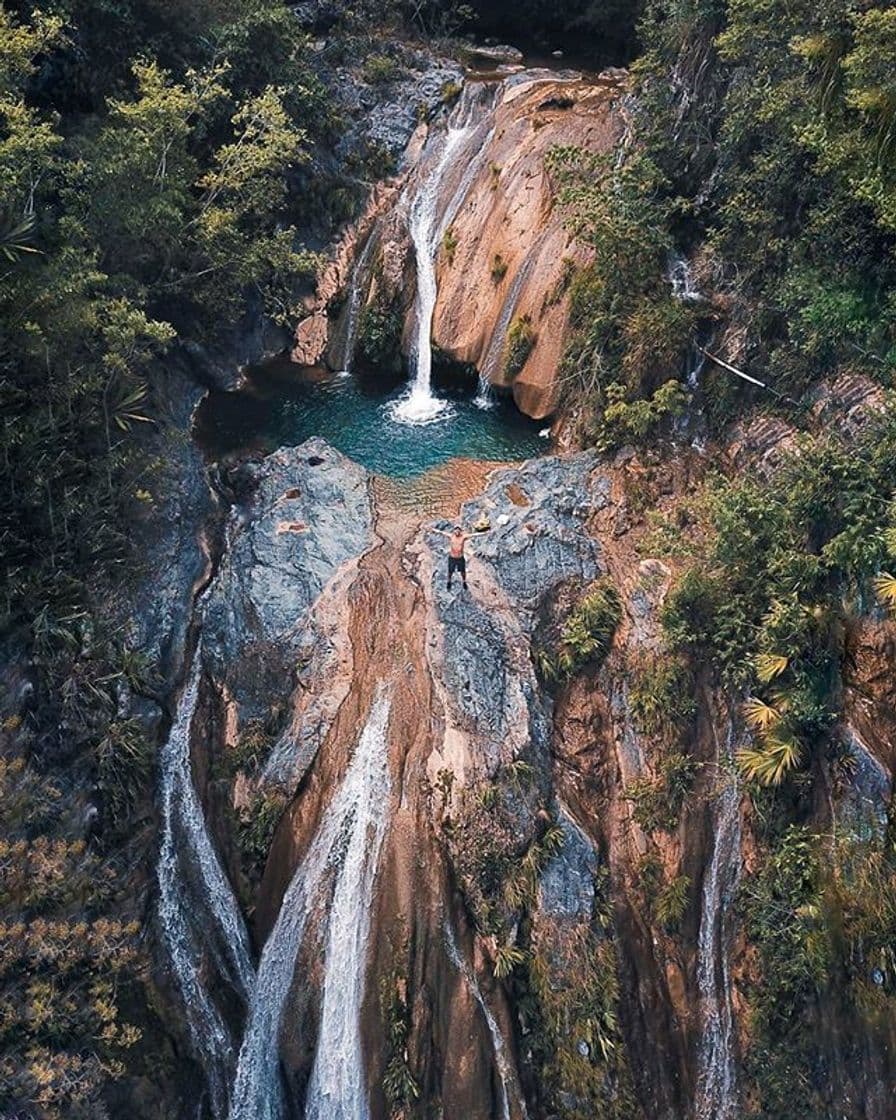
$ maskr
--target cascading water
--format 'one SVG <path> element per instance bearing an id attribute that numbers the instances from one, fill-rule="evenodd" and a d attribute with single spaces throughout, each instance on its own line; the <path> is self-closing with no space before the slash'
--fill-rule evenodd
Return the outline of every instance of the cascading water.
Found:
<path id="1" fill-rule="evenodd" d="M 163 936 L 184 1004 L 189 1033 L 207 1076 L 215 1117 L 226 1114 L 226 1087 L 235 1055 L 230 1034 L 202 978 L 202 950 L 211 945 L 222 968 L 248 1003 L 255 981 L 247 935 L 233 893 L 209 838 L 203 812 L 192 781 L 190 761 L 190 738 L 201 676 L 201 644 L 195 650 L 188 680 L 179 699 L 173 724 L 161 757 L 162 842 L 157 873 L 160 893 L 159 912 Z M 199 881 L 200 899 L 187 895 L 187 884 L 194 880 L 188 873 L 187 860 Z M 211 929 L 200 917 L 200 909 L 212 917 Z"/>
<path id="2" fill-rule="evenodd" d="M 447 953 L 452 963 L 462 975 L 470 991 L 481 1010 L 485 1019 L 492 1042 L 501 1093 L 501 1112 L 502 1120 L 511 1120 L 511 1113 L 509 1092 L 511 1087 L 516 1085 L 516 1077 L 508 1055 L 506 1045 L 495 1018 L 485 1001 L 475 975 L 463 957 L 457 944 L 451 924 L 446 920 L 443 928 Z M 528 1114 L 522 1094 L 517 1093 L 520 1120 L 527 1120 Z"/>
<path id="3" fill-rule="evenodd" d="M 255 995 L 240 1051 L 229 1120 L 277 1120 L 284 1112 L 280 1078 L 278 1036 L 284 1007 L 309 919 L 316 907 L 321 907 L 330 871 L 337 869 L 333 906 L 328 928 L 321 1035 L 309 1092 L 308 1116 L 359 1120 L 367 1116 L 365 1079 L 360 1040 L 360 1010 L 363 997 L 370 903 L 379 851 L 385 831 L 389 788 L 388 756 L 386 734 L 390 704 L 382 695 L 374 703 L 342 785 L 328 807 L 316 835 L 288 887 L 275 924 L 264 947 L 258 971 Z"/>
<path id="4" fill-rule="evenodd" d="M 540 239 L 533 247 L 519 268 L 512 282 L 480 368 L 479 387 L 475 401 L 476 405 L 481 408 L 491 407 L 494 403 L 491 387 L 494 376 L 500 372 L 500 364 L 506 348 L 507 338 L 512 318 L 516 310 L 523 287 L 531 272 L 541 244 Z"/>
<path id="5" fill-rule="evenodd" d="M 432 325 L 437 296 L 436 258 L 440 242 L 464 198 L 486 151 L 487 141 L 481 138 L 475 120 L 480 104 L 465 92 L 445 134 L 439 158 L 420 188 L 411 206 L 409 230 L 415 253 L 417 280 L 414 320 L 415 325 L 410 358 L 414 378 L 409 393 L 391 408 L 392 419 L 409 424 L 425 424 L 449 415 L 451 410 L 449 403 L 433 396 L 431 389 L 432 347 Z M 465 153 L 468 157 L 464 173 L 444 209 L 439 208 L 448 171 L 454 160 L 460 160 Z M 475 157 L 471 151 L 473 139 L 477 141 Z"/>
<path id="6" fill-rule="evenodd" d="M 345 375 L 350 374 L 356 346 L 362 299 L 367 273 L 368 266 L 375 240 L 374 234 L 370 234 L 353 269 L 349 293 L 344 342 L 341 363 L 341 374 Z"/>
<path id="7" fill-rule="evenodd" d="M 667 278 L 672 288 L 673 297 L 682 302 L 691 303 L 703 301 L 703 295 L 694 284 L 690 262 L 682 256 L 672 255 L 669 260 L 667 271 Z"/>
<path id="8" fill-rule="evenodd" d="M 738 884 L 740 868 L 740 794 L 733 770 L 727 777 L 725 786 L 717 800 L 712 858 L 703 881 L 701 917 L 698 937 L 697 978 L 701 1006 L 702 1032 L 698 1054 L 698 1075 L 693 1120 L 737 1120 L 739 1113 L 736 1085 L 729 946 L 731 932 L 728 911 Z M 726 762 L 730 762 L 732 730 L 728 745 Z"/>
<path id="9" fill-rule="evenodd" d="M 364 995 L 373 888 L 388 818 L 389 780 L 385 734 L 388 706 L 382 699 L 376 705 L 358 747 L 363 773 L 347 849 L 337 878 L 329 917 L 324 969 L 323 1003 L 317 1052 L 308 1090 L 306 1120 L 368 1120 L 366 1077 L 361 1044 L 361 1012 Z"/>

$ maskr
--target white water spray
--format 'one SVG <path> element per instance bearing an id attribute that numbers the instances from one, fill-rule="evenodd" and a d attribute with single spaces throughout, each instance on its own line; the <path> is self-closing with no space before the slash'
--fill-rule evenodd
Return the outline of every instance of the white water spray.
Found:
<path id="1" fill-rule="evenodd" d="M 674 255 L 670 257 L 667 272 L 667 279 L 671 286 L 673 297 L 681 302 L 690 303 L 699 302 L 704 299 L 703 295 L 693 282 L 691 264 L 685 257 Z"/>
<path id="2" fill-rule="evenodd" d="M 223 1116 L 226 1110 L 226 1084 L 235 1057 L 229 1032 L 201 976 L 202 948 L 210 944 L 224 972 L 247 1001 L 251 998 L 254 976 L 246 931 L 230 885 L 213 848 L 192 779 L 190 760 L 190 733 L 197 704 L 201 667 L 201 644 L 194 653 L 189 677 L 180 697 L 171 730 L 161 756 L 162 841 L 157 872 L 160 893 L 159 912 L 163 937 L 183 1000 L 189 1033 L 208 1079 L 214 1116 Z M 184 860 L 189 858 L 200 882 L 201 898 L 187 896 Z M 197 901 L 212 919 L 212 926 L 191 924 L 188 916 L 195 913 Z"/>
<path id="3" fill-rule="evenodd" d="M 470 134 L 471 128 L 467 126 L 448 130 L 440 157 L 435 167 L 425 181 L 412 206 L 409 227 L 416 258 L 417 284 L 415 312 L 415 334 L 411 351 L 411 364 L 415 376 L 409 394 L 396 403 L 392 411 L 393 419 L 409 424 L 427 424 L 450 413 L 450 404 L 434 397 L 431 390 L 432 342 L 432 323 L 437 295 L 437 286 L 435 261 L 439 235 L 438 206 L 440 189 L 445 173 L 457 151 Z"/>
<path id="4" fill-rule="evenodd" d="M 483 1013 L 491 1038 L 499 1080 L 501 1095 L 501 1112 L 502 1120 L 511 1120 L 509 1088 L 516 1085 L 516 1078 L 503 1036 L 495 1018 L 485 1001 L 474 973 L 463 957 L 457 944 L 451 924 L 446 920 L 443 927 L 447 953 L 452 963 L 462 975 L 471 993 Z M 527 1110 L 522 1094 L 517 1092 L 520 1120 L 528 1120 Z"/>
<path id="5" fill-rule="evenodd" d="M 698 1073 L 694 1112 L 694 1120 L 737 1120 L 739 1109 L 737 1097 L 734 1052 L 734 1038 L 729 951 L 730 928 L 726 910 L 732 903 L 740 873 L 740 796 L 735 774 L 731 772 L 718 799 L 715 817 L 715 841 L 712 857 L 703 882 L 701 917 L 698 939 L 697 979 L 701 1005 L 702 1031 L 698 1055 Z M 730 760 L 731 746 L 730 741 L 727 753 Z"/>
<path id="6" fill-rule="evenodd" d="M 368 1116 L 363 1058 L 360 1041 L 360 1011 L 363 1000 L 370 905 L 378 855 L 386 828 L 389 781 L 386 729 L 390 706 L 386 697 L 376 699 L 341 787 L 329 805 L 310 848 L 294 875 L 261 956 L 255 994 L 238 1061 L 229 1120 L 279 1120 L 284 1111 L 279 1071 L 279 1031 L 286 999 L 293 981 L 296 962 L 311 914 L 320 906 L 330 872 L 337 869 L 333 906 L 329 921 L 325 963 L 324 1004 L 318 1053 L 309 1089 L 308 1117 L 361 1120 Z"/>

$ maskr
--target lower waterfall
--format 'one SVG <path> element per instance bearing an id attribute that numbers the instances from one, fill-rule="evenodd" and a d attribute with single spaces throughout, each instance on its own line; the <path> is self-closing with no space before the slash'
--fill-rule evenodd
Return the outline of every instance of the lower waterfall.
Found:
<path id="1" fill-rule="evenodd" d="M 163 936 L 183 1000 L 190 1037 L 203 1062 L 209 1084 L 214 1115 L 223 1116 L 226 1110 L 226 1087 L 234 1057 L 232 1042 L 227 1028 L 201 976 L 202 949 L 211 946 L 222 969 L 248 1003 L 255 982 L 246 930 L 231 888 L 212 845 L 191 775 L 190 754 L 191 727 L 197 704 L 201 667 L 201 643 L 194 654 L 189 676 L 180 698 L 169 736 L 162 753 L 162 842 L 157 872 L 159 887 L 159 913 Z M 200 882 L 201 898 L 188 897 L 184 886 L 190 881 L 181 863 L 186 855 Z M 201 919 L 207 914 L 213 919 L 211 929 Z M 197 903 L 204 913 L 197 913 Z"/>
<path id="2" fill-rule="evenodd" d="M 284 1008 L 309 920 L 316 908 L 328 909 L 325 897 L 330 872 L 335 870 L 336 878 L 326 930 L 324 1000 L 317 1057 L 309 1088 L 307 1116 L 317 1118 L 363 1120 L 368 1114 L 366 1082 L 360 1036 L 360 1014 L 364 991 L 369 912 L 379 852 L 385 832 L 390 785 L 386 736 L 390 702 L 382 695 L 374 703 L 341 786 L 326 811 L 311 846 L 293 876 L 261 956 L 255 994 L 239 1057 L 229 1120 L 278 1120 L 283 1114 L 283 1097 L 279 1071 L 279 1034 Z"/>

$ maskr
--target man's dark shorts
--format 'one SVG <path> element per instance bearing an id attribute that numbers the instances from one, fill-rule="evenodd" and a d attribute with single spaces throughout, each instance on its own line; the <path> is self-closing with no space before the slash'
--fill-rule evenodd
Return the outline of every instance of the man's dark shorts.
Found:
<path id="1" fill-rule="evenodd" d="M 448 580 L 451 580 L 455 572 L 459 573 L 463 581 L 466 582 L 466 566 L 464 557 L 448 557 Z"/>

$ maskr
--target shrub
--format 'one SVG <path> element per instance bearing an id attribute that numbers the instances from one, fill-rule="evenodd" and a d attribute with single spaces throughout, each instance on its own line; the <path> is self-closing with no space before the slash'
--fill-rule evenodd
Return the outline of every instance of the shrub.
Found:
<path id="1" fill-rule="evenodd" d="M 493 283 L 498 284 L 503 280 L 508 270 L 508 264 L 503 258 L 500 253 L 496 253 L 493 258 L 492 267 L 491 265 L 490 273 Z"/>
<path id="2" fill-rule="evenodd" d="M 361 314 L 358 331 L 358 347 L 367 363 L 379 369 L 392 371 L 401 368 L 401 341 L 403 326 L 402 318 L 396 305 L 385 306 L 375 303 L 366 307 Z"/>
<path id="3" fill-rule="evenodd" d="M 250 875 L 254 876 L 260 874 L 267 859 L 275 831 L 287 803 L 286 795 L 279 791 L 274 791 L 263 795 L 241 816 L 238 833 L 239 846 Z"/>
<path id="4" fill-rule="evenodd" d="M 690 877 L 684 874 L 680 874 L 668 882 L 660 891 L 656 899 L 654 907 L 654 913 L 657 920 L 667 932 L 672 933 L 677 931 L 686 912 L 691 881 Z"/>
<path id="5" fill-rule="evenodd" d="M 560 628 L 554 651 L 542 647 L 537 656 L 537 662 L 544 677 L 549 680 L 567 681 L 589 663 L 600 662 L 609 651 L 614 634 L 622 615 L 621 602 L 614 586 L 607 578 L 594 584 L 570 612 Z"/>
<path id="6" fill-rule="evenodd" d="M 626 793 L 626 799 L 633 804 L 633 819 L 647 832 L 658 830 L 670 832 L 678 827 L 682 808 L 701 764 L 689 756 L 677 751 L 668 753 L 661 761 L 657 778 L 644 777 L 632 782 Z"/>
<path id="7" fill-rule="evenodd" d="M 511 380 L 521 372 L 537 341 L 537 336 L 529 315 L 525 315 L 514 320 L 508 332 L 504 361 L 504 373 L 506 378 Z"/>
<path id="8" fill-rule="evenodd" d="M 445 231 L 442 242 L 442 249 L 449 264 L 453 263 L 454 257 L 458 244 L 458 240 L 453 228 L 450 225 Z"/>
<path id="9" fill-rule="evenodd" d="M 632 720 L 641 733 L 672 742 L 687 725 L 697 709 L 693 694 L 694 682 L 693 673 L 685 659 L 670 654 L 652 658 L 637 669 L 629 685 L 628 702 Z"/>
<path id="10" fill-rule="evenodd" d="M 362 68 L 362 74 L 365 81 L 371 84 L 380 85 L 385 85 L 393 82 L 401 76 L 401 69 L 396 60 L 385 54 L 372 54 L 364 62 Z"/>

